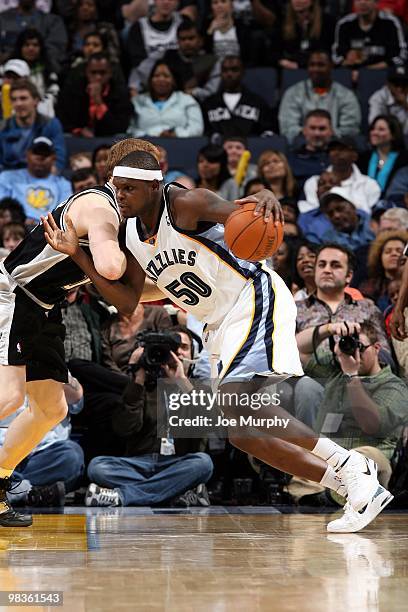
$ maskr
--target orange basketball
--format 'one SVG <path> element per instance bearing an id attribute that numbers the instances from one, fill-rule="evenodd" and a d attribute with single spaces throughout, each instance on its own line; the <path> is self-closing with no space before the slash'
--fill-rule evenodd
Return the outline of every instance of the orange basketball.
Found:
<path id="1" fill-rule="evenodd" d="M 276 226 L 272 216 L 266 224 L 263 215 L 253 216 L 256 203 L 249 203 L 242 206 L 237 210 L 230 214 L 225 224 L 225 229 L 224 236 L 226 244 L 236 257 L 251 261 L 259 261 L 272 256 L 278 249 L 282 242 L 284 233 L 283 224 L 279 222 Z"/>

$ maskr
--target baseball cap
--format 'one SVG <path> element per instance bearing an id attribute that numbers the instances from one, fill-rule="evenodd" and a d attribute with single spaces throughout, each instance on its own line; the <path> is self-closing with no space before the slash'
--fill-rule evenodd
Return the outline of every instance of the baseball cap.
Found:
<path id="1" fill-rule="evenodd" d="M 402 83 L 408 84 L 408 71 L 406 66 L 392 66 L 388 71 L 387 77 L 389 82 Z"/>
<path id="2" fill-rule="evenodd" d="M 340 186 L 335 186 L 323 195 L 320 200 L 321 206 L 326 206 L 331 199 L 335 196 L 335 200 L 336 198 L 345 200 L 350 203 L 355 207 L 357 207 L 353 200 L 348 189 L 346 189 Z"/>
<path id="3" fill-rule="evenodd" d="M 41 136 L 34 139 L 29 149 L 31 151 L 35 154 L 44 155 L 50 155 L 55 152 L 55 148 L 53 142 L 48 138 L 44 136 Z"/>
<path id="4" fill-rule="evenodd" d="M 345 148 L 357 151 L 357 146 L 355 140 L 350 136 L 345 136 L 334 137 L 329 141 L 328 146 L 328 150 L 329 150 L 337 145 L 339 145 Z"/>
<path id="5" fill-rule="evenodd" d="M 30 69 L 28 65 L 24 60 L 18 59 L 9 59 L 4 66 L 4 74 L 11 72 L 17 75 L 18 77 L 23 78 L 30 76 Z"/>

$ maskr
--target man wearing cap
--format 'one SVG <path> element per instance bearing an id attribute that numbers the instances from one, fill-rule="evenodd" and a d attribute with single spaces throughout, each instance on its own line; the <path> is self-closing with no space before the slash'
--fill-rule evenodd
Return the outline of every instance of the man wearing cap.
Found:
<path id="1" fill-rule="evenodd" d="M 334 137 L 330 142 L 328 146 L 329 159 L 331 165 L 326 169 L 334 174 L 336 183 L 340 185 L 351 198 L 357 209 L 370 213 L 371 209 L 380 198 L 381 190 L 378 184 L 374 179 L 362 174 L 356 164 L 358 157 L 357 147 L 355 142 L 352 137 L 343 136 L 342 138 Z M 317 187 L 319 176 L 316 175 L 309 178 L 304 184 L 305 201 L 304 205 L 301 209 L 302 214 L 319 206 L 319 202 L 317 196 Z"/>
<path id="2" fill-rule="evenodd" d="M 321 237 L 321 243 L 329 242 L 339 244 L 347 247 L 354 251 L 371 243 L 375 237 L 370 227 L 370 215 L 362 210 L 358 210 L 349 191 L 343 187 L 335 186 L 321 198 L 321 208 L 333 225 L 333 229 L 327 229 Z"/>
<path id="3" fill-rule="evenodd" d="M 10 170 L 26 167 L 26 153 L 33 140 L 40 136 L 44 136 L 51 140 L 55 149 L 56 159 L 56 166 L 59 171 L 63 170 L 65 166 L 66 151 L 63 130 L 60 121 L 56 118 L 49 118 L 39 113 L 38 108 L 40 97 L 37 89 L 33 83 L 27 79 L 18 79 L 11 84 L 10 91 L 10 98 L 13 111 L 13 116 L 6 121 L 0 132 L 0 170 Z"/>
<path id="4" fill-rule="evenodd" d="M 0 198 L 11 197 L 19 201 L 23 206 L 27 218 L 38 223 L 41 216 L 54 209 L 56 205 L 69 197 L 72 193 L 71 184 L 63 177 L 51 173 L 56 158 L 54 145 L 51 140 L 41 135 L 33 141 L 26 154 L 27 168 L 22 169 L 5 171 L 0 174 Z"/>
<path id="5" fill-rule="evenodd" d="M 369 112 L 368 121 L 370 125 L 378 115 L 394 115 L 399 121 L 403 130 L 404 135 L 408 136 L 408 71 L 406 65 L 402 66 L 389 68 L 388 74 L 387 83 L 380 89 L 375 92 L 369 99 Z"/>

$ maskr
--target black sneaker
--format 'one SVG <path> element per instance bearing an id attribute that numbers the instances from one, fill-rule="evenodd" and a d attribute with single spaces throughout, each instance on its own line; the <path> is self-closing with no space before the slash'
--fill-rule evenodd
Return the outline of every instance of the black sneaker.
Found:
<path id="1" fill-rule="evenodd" d="M 59 481 L 54 484 L 47 486 L 33 486 L 29 492 L 28 490 L 26 505 L 34 507 L 63 507 L 65 503 L 65 486 L 63 481 Z"/>
<path id="2" fill-rule="evenodd" d="M 25 515 L 15 512 L 7 500 L 7 492 L 11 490 L 15 484 L 8 478 L 0 478 L 0 526 L 7 527 L 27 527 L 32 525 L 32 517 L 29 515 Z"/>
<path id="3" fill-rule="evenodd" d="M 195 491 L 197 498 L 198 501 L 200 505 L 206 507 L 210 506 L 210 501 L 207 489 L 205 485 L 206 484 L 201 483 L 196 487 Z"/>
<path id="4" fill-rule="evenodd" d="M 177 507 L 185 507 L 196 506 L 200 505 L 196 492 L 193 490 L 187 490 L 185 493 L 179 496 L 174 500 L 173 505 Z"/>

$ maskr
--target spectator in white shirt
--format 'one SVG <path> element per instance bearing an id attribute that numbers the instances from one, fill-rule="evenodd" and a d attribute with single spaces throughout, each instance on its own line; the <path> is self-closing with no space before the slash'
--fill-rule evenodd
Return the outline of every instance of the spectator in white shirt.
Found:
<path id="1" fill-rule="evenodd" d="M 328 146 L 329 159 L 332 164 L 326 169 L 333 173 L 336 179 L 336 183 L 342 187 L 352 198 L 354 205 L 359 209 L 369 213 L 380 197 L 381 190 L 377 182 L 373 179 L 361 173 L 356 164 L 358 156 L 356 144 L 352 138 L 345 136 L 341 138 L 334 137 Z M 317 194 L 317 188 L 319 176 L 315 175 L 308 179 L 304 185 L 305 201 L 299 203 L 300 212 L 304 213 L 319 207 L 319 202 Z"/>

